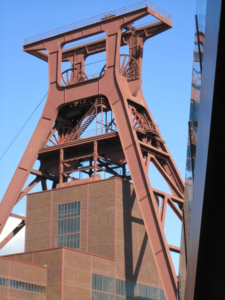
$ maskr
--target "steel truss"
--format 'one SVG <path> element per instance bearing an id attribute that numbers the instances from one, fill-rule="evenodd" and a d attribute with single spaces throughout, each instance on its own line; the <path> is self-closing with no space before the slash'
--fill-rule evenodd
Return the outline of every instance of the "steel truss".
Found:
<path id="1" fill-rule="evenodd" d="M 171 206 L 178 218 L 182 221 L 182 215 L 184 183 L 170 153 L 148 108 L 141 89 L 141 79 L 143 48 L 145 40 L 172 27 L 172 21 L 149 7 L 145 6 L 119 15 L 109 15 L 95 23 L 50 37 L 25 44 L 23 50 L 49 63 L 49 90 L 46 104 L 39 122 L 0 205 L 0 232 L 4 227 L 9 216 L 18 217 L 11 213 L 13 208 L 37 183 L 41 182 L 43 191 L 47 189 L 46 180 L 52 180 L 52 189 L 79 183 L 79 173 L 87 174 L 89 180 L 100 180 L 99 173 L 103 171 L 126 180 L 132 179 L 150 244 L 152 248 L 155 260 L 165 294 L 167 299 L 176 300 L 177 280 L 169 250 L 179 252 L 179 248 L 168 244 L 163 230 L 167 204 Z M 95 78 L 90 79 L 85 73 L 84 63 L 87 56 L 101 51 L 106 51 L 106 64 Z M 169 185 L 172 195 L 167 194 L 152 188 L 148 178 L 148 168 L 151 161 Z M 79 39 L 89 37 L 102 32 L 106 32 L 106 38 L 98 40 L 72 48 L 61 50 L 65 44 Z M 156 22 L 137 28 L 131 24 L 137 20 L 149 15 L 157 18 Z M 25 224 L 26 220 L 24 217 L 20 224 L 0 245 L 2 248 Z M 83 136 L 94 120 L 96 120 L 96 131 L 94 136 Z M 62 61 L 70 61 L 71 69 L 61 73 L 61 65 Z M 30 174 L 37 176 L 23 191 L 22 189 L 27 179 Z M 129 45 L 129 55 L 120 55 L 120 48 L 124 45 Z M 34 170 L 33 166 L 37 158 L 40 160 L 40 170 Z M 112 112 L 110 120 L 105 120 L 104 115 L 108 116 L 108 112 Z M 97 116 L 101 116 L 101 121 L 97 121 Z M 98 132 L 97 124 L 100 124 L 100 132 Z M 158 205 L 161 200 L 160 209 Z"/>

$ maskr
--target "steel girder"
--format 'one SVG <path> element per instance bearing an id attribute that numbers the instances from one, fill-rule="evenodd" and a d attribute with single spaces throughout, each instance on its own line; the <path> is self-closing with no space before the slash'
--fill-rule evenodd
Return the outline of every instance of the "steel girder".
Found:
<path id="1" fill-rule="evenodd" d="M 35 172 L 32 168 L 44 143 L 53 132 L 53 125 L 57 119 L 58 113 L 62 106 L 70 103 L 100 95 L 107 99 L 113 113 L 117 127 L 123 153 L 134 185 L 142 216 L 165 294 L 167 299 L 175 300 L 177 291 L 177 279 L 170 254 L 170 250 L 178 252 L 177 248 L 167 244 L 163 228 L 166 204 L 169 203 L 180 219 L 181 211 L 172 203 L 177 202 L 181 208 L 184 188 L 183 181 L 167 148 L 160 134 L 153 135 L 144 128 L 135 129 L 132 111 L 133 106 L 138 112 L 138 121 L 142 119 L 156 128 L 156 125 L 144 99 L 141 88 L 141 77 L 130 81 L 120 73 L 120 50 L 121 42 L 129 44 L 130 56 L 137 59 L 141 74 L 143 44 L 146 39 L 156 34 L 172 27 L 172 22 L 148 7 L 144 7 L 119 16 L 112 16 L 96 23 L 32 43 L 23 46 L 25 51 L 47 61 L 49 65 L 49 92 L 45 107 L 39 122 L 1 203 L 0 212 L 0 230 L 1 232 L 14 206 L 38 181 L 42 180 L 44 189 L 45 185 L 43 179 L 49 178 L 55 182 L 60 179 L 47 174 L 41 170 Z M 106 35 L 103 47 L 106 51 L 106 65 L 104 75 L 98 78 L 72 83 L 66 86 L 61 85 L 61 63 L 67 52 L 62 50 L 62 46 L 66 43 L 97 34 L 104 31 Z M 172 196 L 156 191 L 152 188 L 148 178 L 147 168 L 151 160 L 172 189 Z M 149 14 L 157 17 L 163 27 L 159 27 L 154 34 L 146 34 L 147 31 L 143 29 L 144 35 L 132 30 L 129 24 Z M 32 173 L 38 177 L 22 192 L 23 186 L 27 178 Z M 156 194 L 163 197 L 160 214 L 155 199 Z M 122 34 L 122 27 L 131 30 L 130 36 Z M 97 166 L 97 145 L 95 141 L 94 156 L 94 161 Z M 84 53 L 82 53 L 80 60 L 83 64 Z M 48 55 L 44 54 L 43 49 L 47 49 Z M 84 45 L 84 52 L 87 50 L 88 45 Z M 61 150 L 61 160 L 63 161 L 63 154 Z M 25 220 L 21 225 L 24 226 Z"/>

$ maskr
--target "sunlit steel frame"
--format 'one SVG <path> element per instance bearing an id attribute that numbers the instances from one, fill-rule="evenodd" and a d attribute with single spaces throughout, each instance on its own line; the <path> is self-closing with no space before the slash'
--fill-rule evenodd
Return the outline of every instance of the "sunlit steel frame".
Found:
<path id="1" fill-rule="evenodd" d="M 139 139 L 129 107 L 133 105 L 144 109 L 149 119 L 155 124 L 142 93 L 141 86 L 141 78 L 130 82 L 120 73 L 120 50 L 122 34 L 122 28 L 141 18 L 150 14 L 159 19 L 159 25 L 164 25 L 163 31 L 172 27 L 172 22 L 149 7 L 144 7 L 119 16 L 113 16 L 103 19 L 99 22 L 76 29 L 32 43 L 24 45 L 24 51 L 46 59 L 49 65 L 49 91 L 47 101 L 41 118 L 23 156 L 1 203 L 0 212 L 0 230 L 2 230 L 15 204 L 39 181 L 45 178 L 56 180 L 50 175 L 32 169 L 39 151 L 50 132 L 55 121 L 59 110 L 64 104 L 91 97 L 102 95 L 109 101 L 116 123 L 122 147 L 135 189 L 141 212 L 165 294 L 167 299 L 175 300 L 177 292 L 177 279 L 170 254 L 170 249 L 179 253 L 179 248 L 168 245 L 163 230 L 166 202 L 170 205 L 181 220 L 182 213 L 173 202 L 177 202 L 180 208 L 182 207 L 184 184 L 167 147 L 160 137 L 156 148 L 146 139 Z M 105 46 L 106 50 L 106 67 L 104 76 L 63 87 L 61 83 L 61 64 L 63 52 L 62 47 L 67 43 L 96 34 L 106 32 Z M 170 186 L 173 196 L 153 190 L 148 179 L 147 168 L 151 160 L 152 162 Z M 21 191 L 30 173 L 34 173 L 37 177 L 22 193 Z M 163 197 L 160 214 L 155 199 L 157 195 Z M 139 37 L 139 43 L 143 45 L 144 41 L 152 35 Z M 138 62 L 141 70 L 143 56 L 139 56 Z M 43 49 L 47 49 L 48 55 L 44 54 Z M 131 45 L 128 43 L 131 52 Z"/>

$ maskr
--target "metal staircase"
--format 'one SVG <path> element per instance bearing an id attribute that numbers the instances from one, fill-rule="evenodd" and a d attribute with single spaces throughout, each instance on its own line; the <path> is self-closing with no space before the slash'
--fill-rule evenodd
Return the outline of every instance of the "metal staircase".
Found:
<path id="1" fill-rule="evenodd" d="M 74 139 L 78 139 L 87 128 L 92 122 L 95 119 L 97 110 L 95 105 L 92 105 L 85 115 L 81 118 L 81 119 L 73 129 L 69 135 L 68 140 L 69 141 Z"/>

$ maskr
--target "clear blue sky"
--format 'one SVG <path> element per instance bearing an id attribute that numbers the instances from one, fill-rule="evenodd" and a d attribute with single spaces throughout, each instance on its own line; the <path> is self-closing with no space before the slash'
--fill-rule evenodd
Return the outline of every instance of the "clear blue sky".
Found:
<path id="1" fill-rule="evenodd" d="M 35 1 L 21 0 L 0 1 L 0 23 L 1 27 L 0 36 L 1 40 L 0 57 L 1 66 L 0 73 L 0 105 L 1 117 L 0 121 L 1 131 L 0 157 L 48 90 L 48 64 L 22 51 L 23 39 L 27 37 L 53 29 L 128 5 L 138 2 L 128 0 L 98 1 L 44 0 Z M 173 28 L 147 41 L 144 48 L 143 73 L 143 91 L 150 110 L 179 169 L 183 178 L 185 174 L 186 152 L 191 82 L 196 0 L 157 0 L 153 2 L 173 16 Z M 1 200 L 40 117 L 44 106 L 44 101 L 12 146 L 0 161 L 0 198 Z M 25 203 L 24 201 L 15 209 L 15 213 L 25 213 Z M 152 178 L 153 187 L 160 188 L 160 182 L 155 174 Z M 169 238 L 173 241 L 173 235 Z"/>

